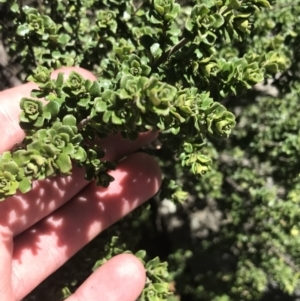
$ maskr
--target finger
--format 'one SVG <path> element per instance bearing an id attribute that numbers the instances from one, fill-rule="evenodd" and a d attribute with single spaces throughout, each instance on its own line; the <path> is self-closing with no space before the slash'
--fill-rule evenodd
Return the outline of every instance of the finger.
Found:
<path id="1" fill-rule="evenodd" d="M 42 281 L 62 265 L 81 248 L 102 231 L 137 207 L 152 196 L 158 191 L 161 181 L 161 175 L 157 162 L 151 157 L 143 153 L 136 153 L 122 161 L 116 170 L 111 173 L 116 179 L 107 189 L 100 188 L 91 183 L 71 201 L 56 211 L 50 216 L 44 219 L 28 230 L 16 237 L 13 258 L 13 273 L 12 278 L 13 288 L 18 300 L 28 293 Z"/>
<path id="2" fill-rule="evenodd" d="M 28 227 L 45 216 L 56 208 L 55 203 L 55 197 L 61 196 L 58 200 L 63 198 L 61 189 L 65 188 L 68 183 L 73 184 L 78 190 L 88 183 L 83 181 L 83 171 L 75 170 L 73 178 L 63 178 L 57 177 L 51 181 L 48 180 L 41 183 L 37 182 L 34 183 L 34 189 L 24 197 L 20 194 L 8 199 L 4 202 L 0 202 L 0 226 L 10 229 L 15 235 L 24 229 Z M 0 154 L 4 151 L 8 150 L 17 143 L 21 142 L 24 137 L 24 132 L 19 125 L 19 117 L 20 111 L 19 102 L 22 97 L 30 97 L 31 90 L 38 86 L 34 83 L 30 82 L 23 85 L 0 92 L 0 127 L 3 131 L 1 137 Z M 67 75 L 72 71 L 76 71 L 86 78 L 92 80 L 96 79 L 92 73 L 84 69 L 77 67 L 66 67 L 54 71 L 51 76 L 54 78 L 61 72 Z M 37 192 L 45 194 L 45 191 L 51 192 L 46 194 L 49 196 L 49 202 L 45 204 L 42 201 L 45 197 L 41 195 L 37 196 Z M 66 192 L 65 198 L 72 197 L 72 194 Z M 35 215 L 32 211 L 40 214 Z M 0 227 L 0 238 L 2 232 Z M 31 216 L 28 212 L 32 212 Z M 74 183 L 71 183 L 74 178 Z M 57 188 L 56 190 L 52 188 Z"/>
<path id="3" fill-rule="evenodd" d="M 21 142 L 25 136 L 24 131 L 20 128 L 19 124 L 19 120 L 20 110 L 19 103 L 22 97 L 30 97 L 31 90 L 37 88 L 37 86 L 35 83 L 29 82 L 29 83 L 9 89 L 0 92 L 0 127 L 2 131 L 1 135 L 0 154 L 7 150 L 11 149 L 15 144 Z M 96 78 L 92 73 L 82 68 L 76 67 L 66 67 L 57 70 L 52 73 L 52 78 L 54 78 L 61 72 L 67 76 L 71 71 L 75 71 L 81 74 L 85 79 L 95 80 Z"/>
<path id="4" fill-rule="evenodd" d="M 84 187 L 89 183 L 84 180 L 84 169 L 73 168 L 71 176 L 65 177 L 56 177 L 42 181 L 34 182 L 32 190 L 25 195 L 19 194 L 10 198 L 3 202 L 0 202 L 0 225 L 10 228 L 14 236 L 20 233 L 65 203 L 80 191 Z M 27 84 L 1 92 L 0 93 L 0 127 L 4 129 L 0 146 L 0 152 L 8 149 L 16 143 L 21 141 L 24 136 L 23 130 L 19 126 L 19 115 L 20 111 L 19 104 L 19 100 L 24 96 L 29 96 L 32 89 L 37 86 L 33 83 L 27 83 Z M 120 135 L 109 137 L 99 142 L 107 153 L 106 160 L 117 160 L 137 150 L 144 145 L 149 143 L 156 138 L 157 134 L 148 132 L 140 135 L 136 141 L 123 140 Z M 52 75 L 53 78 L 60 72 L 68 74 L 72 71 L 76 71 L 86 78 L 93 80 L 95 79 L 94 75 L 88 71 L 84 69 L 76 67 L 67 67 L 55 71 Z"/>
<path id="5" fill-rule="evenodd" d="M 37 87 L 34 83 L 28 83 L 23 85 L 0 92 L 0 127 L 2 131 L 1 135 L 0 154 L 4 151 L 9 149 L 24 138 L 24 133 L 19 124 L 19 117 L 20 111 L 19 102 L 22 97 L 30 97 L 31 90 Z M 12 245 L 12 230 L 8 227 L 9 223 L 20 219 L 24 221 L 25 215 L 21 213 L 19 217 L 17 216 L 18 210 L 22 206 L 25 212 L 28 207 L 28 203 L 14 201 L 10 204 L 9 202 L 1 202 L 0 207 L 0 256 L 1 260 L 0 267 L 0 274 L 4 281 L 2 281 L 0 291 L 0 300 L 5 300 L 9 301 L 14 299 L 12 294 L 11 277 L 12 268 L 11 267 Z M 73 70 L 79 72 L 83 76 L 92 80 L 96 77 L 91 73 L 81 68 L 71 68 L 63 68 L 53 72 L 52 76 L 55 77 L 60 72 L 68 74 Z"/>
<path id="6" fill-rule="evenodd" d="M 92 274 L 78 289 L 73 295 L 69 297 L 66 301 L 99 301 L 99 299 L 107 301 L 135 301 L 141 293 L 145 284 L 146 278 L 144 266 L 142 264 L 135 256 L 128 254 L 124 254 L 116 256 L 107 262 Z"/>
<path id="7" fill-rule="evenodd" d="M 0 294 L 0 300 L 14 301 L 15 300 L 11 282 L 12 266 L 11 262 L 13 249 L 13 241 L 10 232 L 6 229 L 2 227 L 0 227 L 1 231 L 0 238 L 0 273 L 1 277 Z"/>
<path id="8" fill-rule="evenodd" d="M 9 228 L 13 236 L 16 236 L 67 202 L 86 186 L 88 182 L 84 180 L 84 168 L 73 167 L 72 171 L 72 175 L 63 177 L 59 176 L 41 181 L 35 181 L 33 184 L 33 189 L 25 194 L 18 193 L 17 195 L 11 197 L 0 203 L 0 225 Z M 116 146 L 119 150 L 114 152 L 112 148 L 107 157 L 111 160 L 115 161 L 127 154 L 127 155 L 136 151 L 156 138 L 157 134 L 149 132 L 148 133 L 140 134 L 138 139 L 135 141 L 122 140 L 119 135 L 109 139 L 111 144 L 114 140 Z M 103 146 L 105 147 L 105 142 L 103 142 Z M 0 230 L 0 237 L 1 235 L 1 228 Z"/>

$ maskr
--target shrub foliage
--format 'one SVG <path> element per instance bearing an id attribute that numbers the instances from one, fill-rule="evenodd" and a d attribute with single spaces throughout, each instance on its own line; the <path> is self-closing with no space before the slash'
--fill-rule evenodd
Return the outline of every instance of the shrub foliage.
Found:
<path id="1" fill-rule="evenodd" d="M 94 141 L 120 132 L 124 139 L 136 139 L 139 133 L 151 130 L 160 132 L 158 140 L 145 151 L 158 157 L 164 174 L 164 182 L 160 193 L 142 210 L 116 225 L 109 233 L 102 256 L 95 268 L 114 255 L 129 249 L 145 263 L 148 280 L 140 300 L 203 300 L 207 301 L 258 300 L 279 294 L 295 298 L 300 286 L 299 169 L 300 163 L 297 155 L 300 147 L 299 128 L 299 60 L 300 4 L 298 0 L 188 0 L 184 1 L 166 0 L 108 0 L 32 1 L 0 0 L 0 24 L 2 41 L 10 57 L 10 64 L 23 66 L 18 76 L 36 83 L 39 88 L 32 91 L 32 97 L 20 99 L 20 124 L 26 134 L 24 141 L 12 150 L 0 155 L 0 199 L 4 200 L 18 192 L 25 193 L 31 189 L 32 181 L 71 173 L 73 163 L 85 169 L 85 177 L 106 188 L 113 179 L 106 171 L 115 168 L 115 163 L 103 160 L 104 152 Z M 66 80 L 61 73 L 56 79 L 51 79 L 50 74 L 57 67 L 78 65 L 94 72 L 99 80 L 91 82 L 73 71 Z M 158 244 L 157 236 L 166 238 L 165 250 L 148 246 L 148 254 L 137 249 L 132 237 L 120 231 L 121 227 L 134 232 L 143 247 L 143 230 L 154 243 Z M 170 264 L 160 262 L 156 255 L 160 255 Z M 176 283 L 172 291 L 169 283 Z"/>

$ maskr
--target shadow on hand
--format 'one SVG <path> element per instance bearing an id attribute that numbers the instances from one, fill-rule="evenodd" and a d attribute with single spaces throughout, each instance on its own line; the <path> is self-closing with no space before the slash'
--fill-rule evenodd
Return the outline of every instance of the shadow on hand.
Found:
<path id="1" fill-rule="evenodd" d="M 97 187 L 93 182 L 87 186 L 72 200 L 57 210 L 50 216 L 45 218 L 30 229 L 18 237 L 14 257 L 18 261 L 22 264 L 23 258 L 23 254 L 30 252 L 36 256 L 31 256 L 32 261 L 36 259 L 38 265 L 41 259 L 49 261 L 54 260 L 56 265 L 54 270 L 60 266 L 69 258 L 101 232 L 144 202 L 157 192 L 161 180 L 158 166 L 148 155 L 141 153 L 136 153 L 120 163 L 116 171 L 111 172 L 116 180 L 110 184 L 108 188 Z M 34 261 L 25 263 L 33 266 Z M 28 261 L 25 255 L 24 260 Z M 50 269 L 49 274 L 53 272 Z"/>
<path id="2" fill-rule="evenodd" d="M 20 193 L 3 201 L 0 205 L 0 226 L 9 228 L 15 237 L 16 236 L 36 223 L 53 211 L 64 204 L 73 197 L 89 183 L 84 180 L 84 169 L 74 167 L 72 172 L 72 176 L 67 176 L 63 177 L 59 176 L 54 177 L 44 180 L 34 182 L 32 190 L 25 194 Z"/>

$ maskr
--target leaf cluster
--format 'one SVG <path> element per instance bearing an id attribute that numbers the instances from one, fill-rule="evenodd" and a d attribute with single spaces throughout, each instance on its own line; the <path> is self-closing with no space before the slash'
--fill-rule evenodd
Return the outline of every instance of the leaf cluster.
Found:
<path id="1" fill-rule="evenodd" d="M 84 79 L 78 74 L 73 72 L 65 82 L 61 73 L 55 81 L 50 78 L 50 71 L 44 67 L 38 67 L 31 77 L 39 86 L 38 90 L 33 91 L 34 98 L 22 98 L 20 105 L 22 110 L 20 118 L 21 125 L 28 135 L 20 146 L 12 154 L 8 152 L 4 154 L 9 162 L 17 168 L 18 172 L 13 185 L 8 181 L 4 182 L 2 199 L 15 194 L 18 187 L 23 192 L 27 192 L 31 188 L 30 181 L 43 179 L 51 176 L 69 174 L 72 167 L 71 160 L 79 166 L 84 166 L 86 170 L 85 179 L 90 180 L 95 179 L 98 184 L 106 187 L 112 179 L 105 171 L 114 167 L 112 163 L 99 160 L 104 154 L 94 142 L 95 137 L 101 138 L 120 132 L 124 138 L 136 139 L 139 132 L 160 130 L 168 136 L 175 135 L 176 142 L 181 141 L 176 147 L 183 165 L 189 167 L 194 174 L 203 174 L 208 170 L 212 160 L 198 152 L 208 136 L 219 138 L 227 137 L 235 124 L 234 115 L 226 110 L 224 106 L 212 100 L 206 93 L 199 94 L 196 89 L 179 89 L 161 81 L 155 76 L 148 78 L 141 75 L 134 75 L 136 69 L 148 73 L 150 68 L 140 64 L 137 57 L 130 55 L 123 65 L 123 69 L 118 74 L 114 84 L 105 81 L 93 82 Z M 12 175 L 5 175 L 6 180 L 16 175 L 14 171 Z M 46 106 L 40 101 L 41 96 L 47 101 Z M 129 68 L 133 63 L 135 67 Z M 6 165 L 1 165 L 6 169 Z"/>

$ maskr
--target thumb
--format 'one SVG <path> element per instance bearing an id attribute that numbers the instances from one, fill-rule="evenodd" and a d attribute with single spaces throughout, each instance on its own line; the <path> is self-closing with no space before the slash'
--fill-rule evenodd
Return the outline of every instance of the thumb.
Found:
<path id="1" fill-rule="evenodd" d="M 123 254 L 115 256 L 98 269 L 79 287 L 75 293 L 64 301 L 101 301 L 99 300 L 108 301 L 135 301 L 141 293 L 145 284 L 146 276 L 144 267 L 138 258 L 129 254 Z"/>

